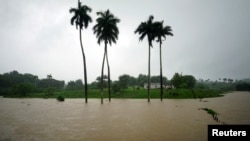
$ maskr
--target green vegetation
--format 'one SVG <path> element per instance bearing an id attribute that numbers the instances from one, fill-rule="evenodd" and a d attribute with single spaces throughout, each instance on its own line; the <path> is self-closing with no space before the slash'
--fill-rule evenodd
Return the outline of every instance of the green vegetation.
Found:
<path id="1" fill-rule="evenodd" d="M 191 75 L 184 75 L 182 76 L 181 74 L 177 73 L 176 72 L 171 80 L 171 83 L 177 88 L 185 88 L 189 89 L 194 88 L 194 87 L 196 83 L 196 79 Z"/>
<path id="2" fill-rule="evenodd" d="M 207 111 L 207 113 L 213 116 L 219 114 L 214 111 L 214 110 L 207 108 L 201 108 L 202 110 Z"/>
<path id="3" fill-rule="evenodd" d="M 62 96 L 58 96 L 57 99 L 58 101 L 63 102 L 64 101 L 64 97 Z"/>
<path id="4" fill-rule="evenodd" d="M 207 108 L 199 108 L 205 111 L 207 111 L 207 113 L 211 115 L 215 121 L 220 122 L 218 118 L 218 113 L 211 109 Z"/>
<path id="5" fill-rule="evenodd" d="M 221 91 L 214 90 L 190 89 L 164 89 L 163 92 L 163 98 L 172 99 L 190 99 L 213 97 L 218 97 L 223 95 L 221 95 Z M 10 95 L 6 97 L 36 98 L 57 98 L 61 96 L 65 98 L 84 98 L 83 91 L 81 90 L 63 90 L 55 92 L 51 95 L 47 95 L 47 93 L 45 92 L 33 93 L 29 93 L 24 96 L 20 95 Z M 130 87 L 126 89 L 125 89 L 120 92 L 116 92 L 111 93 L 111 97 L 114 98 L 129 98 L 142 99 L 147 98 L 147 89 L 141 88 Z M 101 93 L 99 89 L 91 89 L 90 88 L 88 97 L 91 98 L 101 98 Z M 159 99 L 160 97 L 160 89 L 152 89 L 151 92 L 151 98 L 155 99 Z M 108 88 L 104 89 L 104 93 L 103 97 L 108 99 Z"/>
<path id="6" fill-rule="evenodd" d="M 56 98 L 59 96 L 66 98 L 85 98 L 84 92 L 83 90 L 84 86 L 81 80 L 71 81 L 65 85 L 64 81 L 60 81 L 53 79 L 51 75 L 48 75 L 46 79 L 40 79 L 36 76 L 31 74 L 22 74 L 15 71 L 8 73 L 0 74 L 0 95 L 6 97 L 31 98 Z M 164 88 L 162 97 L 166 99 L 184 99 L 188 98 L 195 99 L 200 99 L 210 97 L 217 97 L 222 96 L 222 94 L 229 91 L 249 89 L 249 81 L 233 81 L 228 82 L 224 81 L 197 80 L 193 81 L 194 77 L 190 75 L 179 75 L 178 77 L 181 81 L 174 86 L 181 86 L 178 88 L 172 87 L 172 81 L 177 77 L 174 75 L 170 82 L 167 78 L 163 76 L 163 84 L 166 86 L 171 86 L 168 89 Z M 117 81 L 112 81 L 111 86 L 112 86 L 111 93 L 111 98 L 148 98 L 147 91 L 145 88 L 144 84 L 147 84 L 147 75 L 139 74 L 137 78 L 126 74 L 122 74 Z M 98 76 L 95 82 L 89 83 L 89 98 L 101 98 L 100 83 L 100 76 Z M 157 99 L 161 99 L 161 93 L 159 88 L 157 89 L 151 89 L 151 98 Z M 103 75 L 105 76 L 103 98 L 108 98 L 108 84 L 107 76 Z M 151 82 L 157 83 L 159 84 L 160 80 L 160 76 L 151 76 Z"/>
<path id="7" fill-rule="evenodd" d="M 47 78 L 43 79 L 38 79 L 38 76 L 31 74 L 28 73 L 22 74 L 17 71 L 10 71 L 12 72 L 1 74 L 0 75 L 0 95 L 9 97 L 10 95 L 14 95 L 25 96 L 30 94 L 28 93 L 47 93 L 47 95 L 53 95 L 53 92 L 64 89 L 65 83 L 64 81 L 61 81 L 53 79 L 51 75 L 47 75 Z"/>
<path id="8" fill-rule="evenodd" d="M 250 91 L 250 83 L 244 82 L 240 83 L 236 85 L 236 90 L 241 91 Z"/>

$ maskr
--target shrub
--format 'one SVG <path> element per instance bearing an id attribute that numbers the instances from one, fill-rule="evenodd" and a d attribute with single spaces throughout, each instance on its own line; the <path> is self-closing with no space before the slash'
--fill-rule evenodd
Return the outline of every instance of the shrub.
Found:
<path id="1" fill-rule="evenodd" d="M 57 100 L 62 102 L 63 100 L 64 102 L 64 97 L 63 96 L 59 96 L 58 95 Z"/>

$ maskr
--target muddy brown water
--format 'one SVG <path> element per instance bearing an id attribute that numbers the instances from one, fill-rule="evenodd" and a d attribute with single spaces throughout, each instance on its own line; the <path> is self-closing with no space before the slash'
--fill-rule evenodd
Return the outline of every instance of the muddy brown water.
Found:
<path id="1" fill-rule="evenodd" d="M 206 98 L 201 101 L 198 99 L 164 99 L 162 103 L 159 99 L 152 99 L 148 104 L 146 99 L 112 99 L 111 104 L 105 99 L 104 105 L 100 104 L 100 99 L 89 99 L 88 105 L 84 103 L 84 99 L 67 99 L 63 102 L 58 102 L 54 99 L 20 99 L 0 98 L 0 141 L 167 141 L 207 141 L 207 125 L 212 124 L 250 124 L 250 92 L 233 92 L 227 94 L 223 97 L 215 98 Z M 212 117 L 203 110 L 199 110 L 199 108 L 209 108 L 219 113 L 218 117 L 221 122 L 216 122 Z"/>

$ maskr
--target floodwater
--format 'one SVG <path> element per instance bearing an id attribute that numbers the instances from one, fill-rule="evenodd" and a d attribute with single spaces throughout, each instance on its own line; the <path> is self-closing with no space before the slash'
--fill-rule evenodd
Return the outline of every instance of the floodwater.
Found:
<path id="1" fill-rule="evenodd" d="M 227 94 L 223 97 L 215 98 L 206 98 L 201 101 L 198 99 L 164 99 L 162 103 L 159 99 L 152 99 L 149 104 L 146 99 L 114 99 L 109 103 L 106 99 L 103 105 L 100 103 L 100 99 L 89 99 L 88 104 L 84 104 L 84 99 L 67 99 L 63 102 L 59 102 L 54 99 L 20 99 L 0 98 L 0 141 L 167 141 L 207 141 L 207 125 L 212 124 L 250 124 L 250 92 L 233 92 Z M 219 113 L 218 117 L 220 122 L 215 121 L 205 110 L 199 110 L 199 108 L 209 108 Z"/>

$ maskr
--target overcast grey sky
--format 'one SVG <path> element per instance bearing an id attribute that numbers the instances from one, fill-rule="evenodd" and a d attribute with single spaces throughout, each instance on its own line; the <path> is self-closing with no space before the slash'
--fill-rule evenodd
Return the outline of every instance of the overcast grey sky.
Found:
<path id="1" fill-rule="evenodd" d="M 167 37 L 163 44 L 163 74 L 170 80 L 175 72 L 192 75 L 197 79 L 210 79 L 214 80 L 225 77 L 235 79 L 249 78 L 250 76 L 250 10 L 250 0 L 82 0 L 82 2 L 92 8 L 91 14 L 93 21 L 86 30 L 83 30 L 83 41 L 87 62 L 88 83 L 94 81 L 101 73 L 101 67 L 104 48 L 104 44 L 98 45 L 97 40 L 92 29 L 95 24 L 96 12 L 109 9 L 114 15 L 118 17 L 121 21 L 118 25 L 120 32 L 117 43 L 108 48 L 108 52 L 110 64 L 112 80 L 117 80 L 119 75 L 128 74 L 137 77 L 139 73 L 147 74 L 148 60 L 148 52 L 147 39 L 140 42 L 138 39 L 139 35 L 135 35 L 134 31 L 140 23 L 147 20 L 150 14 L 154 16 L 154 21 L 159 21 L 164 20 L 164 24 L 172 27 L 174 36 Z M 69 8 L 77 6 L 77 0 L 0 0 L 0 74 L 16 70 L 21 73 L 30 73 L 36 75 L 40 78 L 45 78 L 50 73 L 55 79 L 68 81 L 79 79 L 83 79 L 83 74 L 82 57 L 79 40 L 79 33 L 74 26 L 70 26 L 70 19 L 73 15 L 69 13 Z M 159 75 L 159 45 L 155 42 L 151 51 L 151 75 Z"/>

